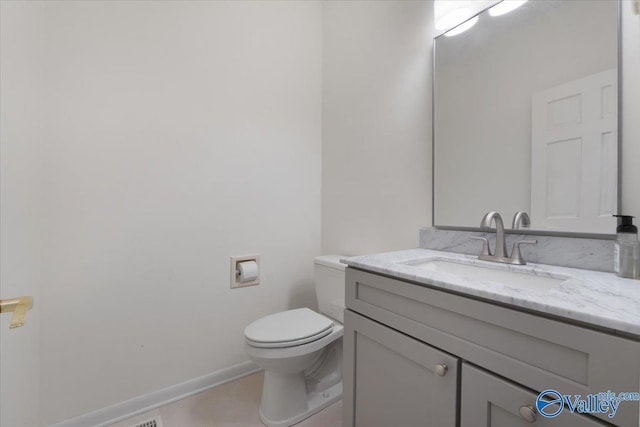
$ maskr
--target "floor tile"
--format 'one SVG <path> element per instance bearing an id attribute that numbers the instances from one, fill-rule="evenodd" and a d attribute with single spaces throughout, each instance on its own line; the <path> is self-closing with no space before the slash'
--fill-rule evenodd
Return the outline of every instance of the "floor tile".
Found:
<path id="1" fill-rule="evenodd" d="M 162 427 L 264 427 L 258 416 L 264 373 L 259 372 L 170 404 L 166 405 L 148 413 L 118 423 L 110 427 L 130 427 L 139 422 L 159 414 L 162 418 Z M 342 402 L 339 401 L 298 424 L 297 427 L 341 427 L 342 409 Z"/>

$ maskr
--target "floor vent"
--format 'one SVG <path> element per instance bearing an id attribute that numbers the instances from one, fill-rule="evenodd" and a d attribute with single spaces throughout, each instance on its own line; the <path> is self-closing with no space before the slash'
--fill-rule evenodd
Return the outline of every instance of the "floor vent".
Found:
<path id="1" fill-rule="evenodd" d="M 155 418 L 138 423 L 130 427 L 162 427 L 161 416 L 154 417 Z"/>

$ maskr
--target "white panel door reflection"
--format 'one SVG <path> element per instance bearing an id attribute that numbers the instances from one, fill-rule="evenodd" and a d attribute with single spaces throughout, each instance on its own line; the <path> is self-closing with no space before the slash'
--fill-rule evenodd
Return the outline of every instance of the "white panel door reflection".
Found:
<path id="1" fill-rule="evenodd" d="M 532 96 L 532 129 L 531 210 L 532 228 L 563 230 L 594 233 L 615 233 L 616 219 L 611 217 L 617 210 L 617 159 L 617 69 L 611 69 L 540 92 Z"/>

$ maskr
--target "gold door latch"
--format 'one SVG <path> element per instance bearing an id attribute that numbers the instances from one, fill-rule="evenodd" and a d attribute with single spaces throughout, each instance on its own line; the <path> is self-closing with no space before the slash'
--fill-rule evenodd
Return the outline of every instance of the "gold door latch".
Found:
<path id="1" fill-rule="evenodd" d="M 0 313 L 12 312 L 14 313 L 10 325 L 10 329 L 24 326 L 27 311 L 32 307 L 33 299 L 31 296 L 25 296 L 21 297 L 11 299 L 0 300 Z"/>

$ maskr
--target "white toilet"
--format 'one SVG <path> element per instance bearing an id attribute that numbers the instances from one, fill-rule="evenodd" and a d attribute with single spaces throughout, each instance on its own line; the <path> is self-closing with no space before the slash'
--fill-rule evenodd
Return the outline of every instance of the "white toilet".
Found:
<path id="1" fill-rule="evenodd" d="M 339 254 L 315 257 L 315 286 L 320 314 L 306 308 L 285 311 L 266 316 L 248 325 L 245 330 L 246 352 L 253 361 L 265 370 L 265 375 L 259 417 L 269 427 L 290 426 L 308 417 L 340 399 L 342 395 L 342 353 L 345 265 L 339 262 Z"/>

